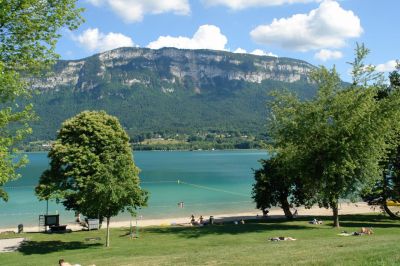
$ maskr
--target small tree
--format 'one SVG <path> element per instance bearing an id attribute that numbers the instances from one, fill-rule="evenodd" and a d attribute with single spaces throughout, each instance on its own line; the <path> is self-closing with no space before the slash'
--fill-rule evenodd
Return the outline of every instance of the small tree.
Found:
<path id="1" fill-rule="evenodd" d="M 261 169 L 256 170 L 254 174 L 256 183 L 253 186 L 253 193 L 252 197 L 256 203 L 257 208 L 263 210 L 267 208 L 271 208 L 273 206 L 280 206 L 284 212 L 285 216 L 289 219 L 293 219 L 293 215 L 290 210 L 290 204 L 288 201 L 292 184 L 291 185 L 290 177 L 283 175 L 280 171 L 277 160 L 273 158 L 269 158 L 271 159 L 261 161 L 262 167 Z"/>
<path id="2" fill-rule="evenodd" d="M 262 168 L 255 170 L 254 174 L 255 180 L 252 191 L 252 198 L 254 199 L 257 208 L 262 210 L 276 206 L 281 207 L 287 219 L 293 219 L 293 215 L 290 208 L 294 206 L 298 206 L 302 204 L 309 205 L 305 201 L 306 198 L 302 189 L 302 185 L 299 178 L 295 173 L 291 173 L 291 165 L 285 162 L 281 156 L 275 156 L 265 160 L 261 160 Z"/>
<path id="3" fill-rule="evenodd" d="M 108 115 L 104 112 L 85 111 L 64 122 L 58 134 L 57 139 L 48 155 L 50 159 L 50 168 L 43 173 L 36 190 L 39 199 L 45 199 L 54 198 L 62 201 L 65 207 L 92 218 L 97 217 L 101 219 L 106 218 L 107 228 L 106 246 L 109 247 L 109 225 L 111 217 L 116 216 L 120 211 L 128 210 L 133 216 L 137 208 L 145 205 L 147 201 L 147 192 L 140 188 L 139 170 L 134 164 L 128 136 L 121 126 L 117 118 Z"/>

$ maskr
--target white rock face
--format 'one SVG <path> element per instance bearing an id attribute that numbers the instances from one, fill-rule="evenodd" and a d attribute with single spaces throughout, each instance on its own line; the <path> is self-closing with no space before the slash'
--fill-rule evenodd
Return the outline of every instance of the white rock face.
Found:
<path id="1" fill-rule="evenodd" d="M 148 73 L 160 76 L 161 81 L 169 83 L 183 82 L 187 77 L 194 82 L 195 87 L 201 87 L 201 83 L 207 80 L 218 78 L 230 80 L 241 80 L 253 83 L 260 83 L 267 79 L 288 82 L 295 82 L 306 78 L 313 66 L 303 61 L 272 57 L 248 55 L 241 55 L 225 52 L 220 52 L 205 50 L 198 51 L 190 50 L 182 50 L 171 48 L 156 50 L 137 48 L 122 48 L 105 52 L 86 59 L 75 61 L 62 61 L 56 68 L 56 72 L 44 78 L 33 80 L 32 88 L 46 90 L 65 88 L 65 89 L 88 90 L 92 89 L 99 84 L 110 82 L 118 82 L 124 86 L 132 86 L 136 84 L 150 84 Z M 165 93 L 173 93 L 174 89 L 160 88 Z"/>

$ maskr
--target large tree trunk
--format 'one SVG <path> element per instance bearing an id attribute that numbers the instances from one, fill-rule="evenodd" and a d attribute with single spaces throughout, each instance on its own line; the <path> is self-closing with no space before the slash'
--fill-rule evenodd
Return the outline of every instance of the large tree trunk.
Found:
<path id="1" fill-rule="evenodd" d="M 388 192 L 388 181 L 386 176 L 386 172 L 384 170 L 383 173 L 383 195 L 382 206 L 384 210 L 389 216 L 390 218 L 395 219 L 400 219 L 400 217 L 392 212 L 389 208 L 387 204 Z"/>
<path id="2" fill-rule="evenodd" d="M 391 211 L 387 205 L 386 199 L 384 199 L 383 205 L 382 203 L 383 208 L 387 214 L 388 214 L 390 218 L 398 220 L 400 219 L 400 217 Z"/>
<path id="3" fill-rule="evenodd" d="M 338 228 L 340 227 L 339 220 L 339 219 L 338 202 L 336 201 L 337 202 L 332 202 L 331 205 L 333 213 L 333 226 Z"/>
<path id="4" fill-rule="evenodd" d="M 281 208 L 282 208 L 287 219 L 291 220 L 293 219 L 293 215 L 291 211 L 290 210 L 290 205 L 287 199 L 287 197 L 283 197 L 285 196 L 281 197 Z"/>
<path id="5" fill-rule="evenodd" d="M 106 241 L 106 247 L 109 247 L 110 242 L 109 240 L 110 234 L 109 229 L 110 217 L 107 217 L 107 226 Z"/>

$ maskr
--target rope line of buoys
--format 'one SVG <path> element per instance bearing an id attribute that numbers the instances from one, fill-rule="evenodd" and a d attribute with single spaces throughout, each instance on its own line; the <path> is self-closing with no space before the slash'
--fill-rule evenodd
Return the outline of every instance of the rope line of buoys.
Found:
<path id="1" fill-rule="evenodd" d="M 165 180 L 163 181 L 144 181 L 139 183 L 143 184 L 147 184 L 160 183 L 176 183 L 175 179 L 174 181 Z"/>
<path id="2" fill-rule="evenodd" d="M 229 202 L 218 202 L 200 203 L 184 203 L 185 209 L 186 207 L 201 206 L 207 206 L 224 205 L 228 205 L 246 203 L 252 203 L 252 201 L 237 201 L 233 202 L 231 201 Z M 173 206 L 171 205 L 153 205 L 149 204 L 148 207 L 153 208 L 167 208 Z"/>
<path id="3" fill-rule="evenodd" d="M 212 191 L 221 192 L 230 194 L 244 197 L 249 198 L 249 195 L 242 193 L 234 192 L 221 189 L 211 187 L 200 185 L 190 183 L 179 180 L 178 179 L 178 184 L 183 184 L 194 187 L 202 189 L 204 189 Z"/>

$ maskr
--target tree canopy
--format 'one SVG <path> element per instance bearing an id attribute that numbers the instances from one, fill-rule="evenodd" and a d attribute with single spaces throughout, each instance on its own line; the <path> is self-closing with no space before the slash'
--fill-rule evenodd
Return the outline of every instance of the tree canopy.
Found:
<path id="1" fill-rule="evenodd" d="M 56 140 L 49 153 L 50 163 L 50 169 L 46 170 L 40 178 L 39 184 L 36 188 L 36 192 L 40 200 L 54 198 L 61 201 L 67 209 L 74 210 L 90 218 L 107 218 L 107 247 L 109 243 L 109 224 L 110 218 L 127 209 L 133 216 L 136 209 L 147 204 L 147 192 L 140 188 L 139 170 L 134 163 L 128 136 L 119 123 L 118 119 L 103 112 L 85 111 L 68 120 L 63 123 Z"/>
<path id="2" fill-rule="evenodd" d="M 267 208 L 271 208 L 273 206 L 277 206 L 281 207 L 285 215 L 288 219 L 292 219 L 293 215 L 290 208 L 304 204 L 304 198 L 301 181 L 296 174 L 292 172 L 293 168 L 289 167 L 289 163 L 285 162 L 283 157 L 278 156 L 273 156 L 266 160 L 261 160 L 262 168 L 258 169 L 254 172 L 255 182 L 253 185 L 252 196 L 256 204 L 256 208 L 263 210 Z"/>
<path id="3" fill-rule="evenodd" d="M 373 68 L 365 66 L 363 62 L 368 50 L 362 45 L 356 48 L 356 60 L 352 63 L 353 69 L 353 85 L 344 85 L 334 68 L 330 70 L 323 67 L 318 68 L 311 76 L 312 81 L 316 83 L 319 89 L 315 98 L 305 101 L 300 101 L 295 95 L 278 93 L 269 104 L 269 128 L 268 133 L 272 141 L 272 154 L 277 154 L 287 162 L 284 166 L 289 167 L 293 164 L 304 188 L 303 194 L 308 195 L 306 201 L 309 205 L 314 202 L 320 206 L 333 209 L 334 226 L 339 226 L 338 205 L 339 199 L 354 195 L 358 195 L 362 187 L 369 184 L 380 176 L 381 168 L 379 163 L 387 155 L 387 151 L 392 148 L 396 140 L 396 133 L 399 129 L 400 98 L 397 92 L 380 101 L 375 100 L 382 85 L 380 76 L 375 73 Z"/>
<path id="4" fill-rule="evenodd" d="M 0 198 L 7 201 L 7 194 L 1 188 L 6 182 L 19 176 L 14 171 L 25 163 L 25 159 L 15 155 L 15 144 L 31 132 L 28 122 L 34 117 L 31 105 L 22 106 L 16 103 L 17 98 L 30 96 L 27 80 L 54 62 L 57 57 L 55 46 L 59 37 L 59 30 L 65 26 L 72 30 L 76 28 L 82 21 L 80 14 L 82 10 L 75 6 L 76 0 L 10 0 L 0 1 Z"/>
<path id="5" fill-rule="evenodd" d="M 362 194 L 362 198 L 371 205 L 380 205 L 389 216 L 393 218 L 400 219 L 400 213 L 396 207 L 392 210 L 387 201 L 391 201 L 400 202 L 400 145 L 394 145 L 392 149 L 389 150 L 386 157 L 381 162 L 381 164 L 383 171 L 380 179 L 371 186 L 364 189 Z M 381 89 L 377 99 L 379 101 L 388 97 L 394 94 L 398 94 L 400 90 L 400 76 L 399 72 L 400 68 L 400 63 L 398 60 L 396 69 L 389 74 L 390 85 Z M 397 135 L 397 140 L 400 140 L 400 134 Z"/>

